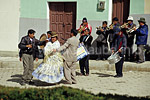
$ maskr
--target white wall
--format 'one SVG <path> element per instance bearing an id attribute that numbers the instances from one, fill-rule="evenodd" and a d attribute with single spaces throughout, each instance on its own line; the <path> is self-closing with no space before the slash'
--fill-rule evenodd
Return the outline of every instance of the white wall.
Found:
<path id="1" fill-rule="evenodd" d="M 19 26 L 20 10 L 19 12 L 20 6 L 20 0 L 0 0 L 0 51 L 18 51 L 19 30 Z"/>

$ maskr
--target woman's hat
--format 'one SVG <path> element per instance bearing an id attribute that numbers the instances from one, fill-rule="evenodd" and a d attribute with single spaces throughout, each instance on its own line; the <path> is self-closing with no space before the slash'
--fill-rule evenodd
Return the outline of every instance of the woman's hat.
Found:
<path id="1" fill-rule="evenodd" d="M 40 41 L 46 41 L 47 37 L 47 36 L 44 32 L 40 37 Z M 43 45 L 39 47 L 41 48 L 42 50 L 44 48 L 46 44 Z"/>
<path id="2" fill-rule="evenodd" d="M 57 32 L 52 32 L 51 37 L 51 38 L 59 36 L 55 33 Z"/>
<path id="3" fill-rule="evenodd" d="M 146 23 L 145 18 L 141 17 L 140 20 L 137 21 L 140 22 Z"/>

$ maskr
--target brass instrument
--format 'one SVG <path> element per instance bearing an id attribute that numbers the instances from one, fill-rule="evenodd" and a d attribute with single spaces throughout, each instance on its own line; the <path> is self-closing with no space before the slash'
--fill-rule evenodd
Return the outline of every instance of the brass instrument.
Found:
<path id="1" fill-rule="evenodd" d="M 109 25 L 108 30 L 114 29 L 113 28 L 114 24 L 110 24 L 112 25 Z"/>
<path id="2" fill-rule="evenodd" d="M 98 30 L 101 30 L 103 28 L 100 26 L 95 28 Z"/>
<path id="3" fill-rule="evenodd" d="M 119 27 L 123 28 L 128 28 L 129 23 L 124 23 L 124 24 Z"/>
<path id="4" fill-rule="evenodd" d="M 83 29 L 84 31 L 85 27 L 86 26 L 81 26 L 81 27 L 78 31 L 78 33 L 81 33 Z"/>
<path id="5" fill-rule="evenodd" d="M 135 30 L 133 29 L 138 29 L 140 27 L 136 27 L 136 26 L 126 31 L 127 33 L 131 33 Z"/>

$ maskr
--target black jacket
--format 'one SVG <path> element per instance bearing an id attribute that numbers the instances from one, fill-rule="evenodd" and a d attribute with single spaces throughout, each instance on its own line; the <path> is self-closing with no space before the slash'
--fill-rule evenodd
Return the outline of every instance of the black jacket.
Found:
<path id="1" fill-rule="evenodd" d="M 113 39 L 115 35 L 115 33 L 117 30 L 116 29 L 120 27 L 120 24 L 118 22 L 117 24 L 113 26 L 113 29 L 110 29 L 109 32 L 109 42 L 113 42 Z"/>
<path id="2" fill-rule="evenodd" d="M 98 36 L 96 40 L 98 40 L 96 41 L 102 43 L 106 44 L 107 42 L 108 32 L 108 28 L 107 27 L 105 28 L 102 27 L 102 28 L 104 31 L 103 33 L 101 30 L 97 30 L 96 33 Z"/>
<path id="3" fill-rule="evenodd" d="M 29 36 L 28 35 L 23 37 L 22 38 L 19 44 L 18 43 L 19 50 L 20 48 L 19 56 L 21 59 L 22 55 L 22 54 L 26 54 L 33 55 L 34 58 L 38 58 L 39 56 L 39 54 L 38 47 L 36 46 L 41 45 L 42 45 L 46 43 L 45 41 L 40 41 L 35 38 L 31 39 L 33 40 L 31 41 Z M 30 44 L 32 44 L 32 48 L 29 48 L 25 46 Z"/>
<path id="4" fill-rule="evenodd" d="M 86 48 L 89 49 L 90 45 L 91 47 L 91 43 L 93 39 L 94 38 L 90 35 L 85 35 L 81 36 L 79 40 L 80 40 L 80 43 L 83 42 Z"/>

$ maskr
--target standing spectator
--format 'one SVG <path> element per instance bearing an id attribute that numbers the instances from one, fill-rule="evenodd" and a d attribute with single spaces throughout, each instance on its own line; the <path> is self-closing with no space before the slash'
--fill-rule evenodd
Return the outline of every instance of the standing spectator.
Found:
<path id="1" fill-rule="evenodd" d="M 139 27 L 137 30 L 135 29 L 137 28 L 133 29 L 136 30 L 136 40 L 137 48 L 137 63 L 143 63 L 144 61 L 144 53 L 143 48 L 144 50 L 144 45 L 148 44 L 147 43 L 148 33 L 148 25 L 146 25 L 146 23 L 145 18 L 141 17 L 140 20 L 138 20 L 140 26 Z"/>
<path id="2" fill-rule="evenodd" d="M 52 31 L 47 31 L 47 38 L 49 41 L 50 43 L 51 41 L 51 39 Z"/>
<path id="3" fill-rule="evenodd" d="M 107 41 L 108 33 L 107 21 L 104 21 L 102 27 L 100 27 L 98 28 L 96 33 L 98 36 L 96 40 L 97 42 L 97 49 L 99 50 L 97 50 L 99 54 L 97 60 L 105 60 L 107 58 L 106 54 L 108 50 L 108 45 Z"/>
<path id="4" fill-rule="evenodd" d="M 89 56 L 87 56 L 85 57 L 79 61 L 80 67 L 81 75 L 86 75 L 87 77 L 89 74 Z M 80 40 L 80 43 L 84 43 L 84 44 L 88 51 L 89 47 L 90 48 L 92 40 L 93 40 L 93 37 L 89 34 L 90 30 L 87 28 L 86 30 L 85 28 L 84 34 L 86 35 L 81 36 L 79 40 Z M 84 69 L 85 67 L 86 73 L 87 74 L 85 74 Z"/>
<path id="5" fill-rule="evenodd" d="M 79 28 L 78 31 L 80 34 L 81 37 L 81 33 L 83 30 L 84 32 L 86 28 L 87 30 L 87 27 L 90 31 L 89 32 L 90 35 L 92 31 L 92 28 L 90 24 L 88 24 L 87 19 L 88 18 L 83 18 L 82 23 Z"/>
<path id="6" fill-rule="evenodd" d="M 20 61 L 22 58 L 24 70 L 21 83 L 20 83 L 21 85 L 30 84 L 34 84 L 32 80 L 33 76 L 32 75 L 34 64 L 33 62 L 35 58 L 37 62 L 38 60 L 38 58 L 39 54 L 37 45 L 42 45 L 46 43 L 46 41 L 41 41 L 41 42 L 34 37 L 35 31 L 33 29 L 29 29 L 31 30 L 28 30 L 28 34 L 29 35 L 22 37 L 21 41 L 18 46 L 20 50 L 19 54 L 20 58 Z"/>
<path id="7" fill-rule="evenodd" d="M 120 77 L 123 77 L 123 72 L 122 74 L 124 60 L 124 56 L 127 42 L 126 44 L 126 37 L 123 33 L 120 28 L 116 28 L 115 36 L 112 44 L 112 53 L 114 53 L 118 51 L 119 52 L 119 56 L 122 57 L 120 61 L 115 64 L 116 71 L 116 75 L 113 77 L 118 77 L 116 78 Z"/>

